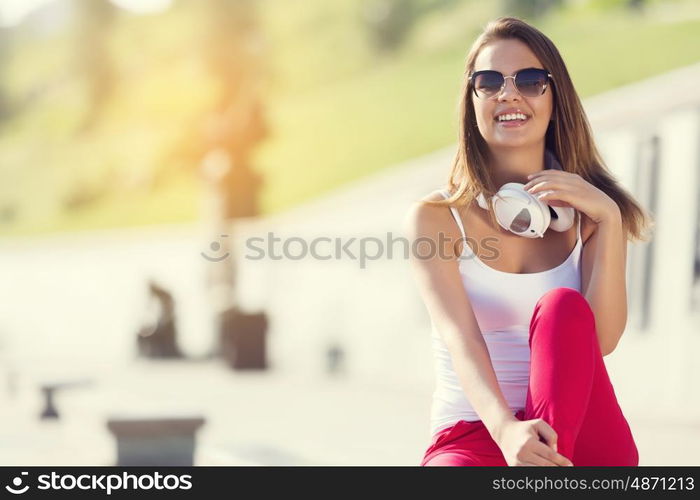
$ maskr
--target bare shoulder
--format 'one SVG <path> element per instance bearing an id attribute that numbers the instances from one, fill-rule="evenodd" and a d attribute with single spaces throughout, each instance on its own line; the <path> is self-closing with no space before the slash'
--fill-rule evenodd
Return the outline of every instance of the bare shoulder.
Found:
<path id="1" fill-rule="evenodd" d="M 456 225 L 448 207 L 444 205 L 434 205 L 423 202 L 428 201 L 439 201 L 445 198 L 437 190 L 428 194 L 422 198 L 413 202 L 408 211 L 404 220 L 404 230 L 411 240 L 415 240 L 419 238 L 429 238 L 436 242 L 442 241 L 446 249 L 450 242 L 460 241 L 460 236 L 458 226 Z M 446 238 L 439 238 L 440 234 L 446 236 Z"/>
<path id="2" fill-rule="evenodd" d="M 435 190 L 422 197 L 420 201 L 438 201 L 444 199 L 442 195 L 439 190 Z"/>
<path id="3" fill-rule="evenodd" d="M 446 206 L 431 205 L 425 201 L 439 201 L 444 199 L 437 189 L 412 203 L 405 217 L 405 226 L 409 233 L 420 232 L 422 233 L 440 229 L 444 222 L 448 220 L 449 211 Z"/>

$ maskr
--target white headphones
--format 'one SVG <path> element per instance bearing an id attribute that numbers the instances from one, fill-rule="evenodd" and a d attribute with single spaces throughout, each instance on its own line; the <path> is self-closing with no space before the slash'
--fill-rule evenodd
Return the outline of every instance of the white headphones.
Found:
<path id="1" fill-rule="evenodd" d="M 573 225 L 575 213 L 574 209 L 570 207 L 551 207 L 523 188 L 525 184 L 514 182 L 503 184 L 495 196 L 491 197 L 488 204 L 482 192 L 477 197 L 477 201 L 480 207 L 486 210 L 492 209 L 500 226 L 520 236 L 529 238 L 544 237 L 545 231 L 549 228 L 559 232 L 567 231 Z M 563 170 L 553 153 L 545 148 L 545 169 L 552 169 Z"/>

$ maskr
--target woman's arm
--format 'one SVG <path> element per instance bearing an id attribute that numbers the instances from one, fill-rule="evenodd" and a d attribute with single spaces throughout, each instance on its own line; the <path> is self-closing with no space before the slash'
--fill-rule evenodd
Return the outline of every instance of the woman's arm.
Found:
<path id="1" fill-rule="evenodd" d="M 582 292 L 594 312 L 597 336 L 603 357 L 610 354 L 616 347 L 625 329 L 627 317 L 626 272 L 627 238 L 624 233 L 619 209 L 609 211 L 599 223 L 583 248 L 582 265 Z"/>
<path id="2" fill-rule="evenodd" d="M 602 355 L 610 354 L 615 348 L 625 328 L 627 316 L 626 281 L 625 280 L 627 239 L 623 229 L 621 213 L 617 203 L 604 192 L 576 174 L 553 170 L 545 170 L 528 176 L 530 180 L 524 186 L 528 191 L 552 206 L 567 206 L 572 207 L 585 214 L 597 227 L 584 246 L 582 261 L 582 292 L 594 312 L 597 334 Z"/>
<path id="3" fill-rule="evenodd" d="M 435 327 L 447 345 L 455 372 L 468 399 L 493 437 L 503 422 L 516 420 L 509 407 L 498 384 L 490 357 L 467 294 L 463 286 L 458 268 L 458 245 L 453 245 L 462 236 L 453 230 L 443 231 L 443 238 L 439 238 L 439 228 L 457 227 L 447 208 L 429 206 L 419 202 L 412 206 L 405 220 L 405 231 L 411 244 L 409 262 L 420 293 Z M 433 243 L 415 246 L 415 241 L 428 241 Z M 435 248 L 439 251 L 438 255 L 429 255 Z M 445 239 L 449 240 L 440 246 Z"/>

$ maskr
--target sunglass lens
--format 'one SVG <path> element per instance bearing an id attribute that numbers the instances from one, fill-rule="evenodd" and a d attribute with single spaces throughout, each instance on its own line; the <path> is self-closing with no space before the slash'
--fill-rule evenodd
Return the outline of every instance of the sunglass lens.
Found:
<path id="1" fill-rule="evenodd" d="M 528 69 L 517 73 L 515 81 L 518 89 L 521 94 L 528 97 L 535 97 L 543 94 L 548 77 L 544 70 Z"/>
<path id="2" fill-rule="evenodd" d="M 478 94 L 486 96 L 491 96 L 499 92 L 503 84 L 503 77 L 500 73 L 493 71 L 485 71 L 485 72 L 477 74 L 474 81 L 474 86 Z"/>

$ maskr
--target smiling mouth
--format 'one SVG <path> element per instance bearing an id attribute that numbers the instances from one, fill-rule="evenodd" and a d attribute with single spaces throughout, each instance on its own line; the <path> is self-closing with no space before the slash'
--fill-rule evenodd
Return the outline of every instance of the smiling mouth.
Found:
<path id="1" fill-rule="evenodd" d="M 516 127 L 521 126 L 529 122 L 530 118 L 531 117 L 527 117 L 527 118 L 523 120 L 521 119 L 507 120 L 499 121 L 498 119 L 494 119 L 495 122 L 499 125 L 509 127 Z"/>

